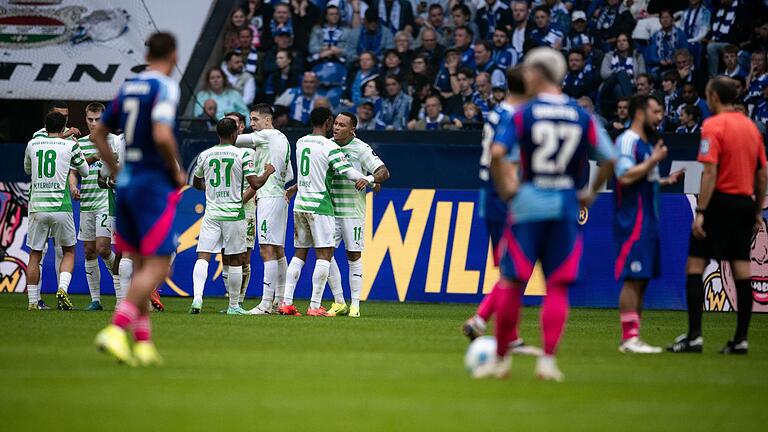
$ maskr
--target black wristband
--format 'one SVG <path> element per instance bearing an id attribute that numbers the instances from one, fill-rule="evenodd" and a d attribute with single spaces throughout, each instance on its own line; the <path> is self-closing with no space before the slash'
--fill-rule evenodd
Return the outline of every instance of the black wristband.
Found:
<path id="1" fill-rule="evenodd" d="M 695 211 L 695 213 L 700 214 L 702 214 L 706 212 L 706 209 L 702 208 L 696 208 Z"/>

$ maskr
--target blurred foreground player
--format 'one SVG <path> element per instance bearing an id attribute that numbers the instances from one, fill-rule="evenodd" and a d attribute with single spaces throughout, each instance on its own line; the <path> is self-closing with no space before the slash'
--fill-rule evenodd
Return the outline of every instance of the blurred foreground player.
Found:
<path id="1" fill-rule="evenodd" d="M 703 123 L 698 160 L 704 164 L 698 202 L 693 223 L 686 268 L 687 276 L 686 286 L 689 328 L 688 333 L 680 336 L 667 348 L 671 352 L 702 352 L 703 342 L 701 325 L 704 300 L 703 272 L 710 258 L 730 262 L 737 293 L 737 325 L 734 337 L 720 352 L 724 354 L 746 354 L 748 350 L 747 334 L 753 306 L 750 265 L 750 255 L 753 231 L 756 224 L 762 224 L 762 206 L 766 191 L 766 156 L 763 138 L 749 118 L 735 111 L 733 105 L 738 96 L 734 80 L 726 77 L 717 77 L 710 81 L 706 88 L 707 103 L 714 114 Z"/>
<path id="2" fill-rule="evenodd" d="M 492 149 L 492 156 L 506 155 L 506 162 L 497 157 L 493 159 L 491 168 L 499 195 L 513 197 L 509 206 L 509 221 L 500 246 L 502 250 L 501 266 L 502 280 L 496 300 L 496 322 L 497 356 L 474 375 L 479 378 L 492 376 L 507 377 L 512 359 L 507 353 L 519 321 L 524 284 L 530 279 L 536 261 L 540 259 L 546 280 L 547 293 L 541 309 L 544 355 L 538 358 L 535 372 L 538 379 L 560 381 L 565 378 L 556 363 L 555 354 L 568 314 L 568 287 L 576 280 L 582 249 L 582 240 L 577 218 L 580 206 L 590 206 L 613 169 L 613 148 L 599 139 L 595 120 L 574 101 L 561 93 L 560 85 L 567 69 L 561 53 L 549 48 L 537 48 L 526 55 L 524 77 L 529 90 L 537 96 L 523 106 L 511 117 L 504 116 L 499 122 Z M 589 152 L 602 164 L 593 185 L 580 191 L 576 187 L 589 168 L 588 159 Z"/>
<path id="3" fill-rule="evenodd" d="M 118 169 L 106 142 L 107 130 L 121 129 L 125 131 L 125 161 L 117 179 L 116 198 L 116 241 L 118 250 L 130 253 L 134 260 L 134 274 L 126 298 L 115 311 L 111 324 L 96 335 L 95 343 L 99 349 L 108 353 L 119 361 L 134 365 L 149 365 L 161 363 L 161 359 L 150 339 L 150 322 L 148 307 L 150 294 L 166 277 L 176 245 L 172 227 L 181 187 L 186 183 L 186 177 L 178 162 L 178 151 L 173 130 L 179 93 L 178 84 L 169 77 L 177 61 L 176 43 L 174 37 L 167 33 L 155 33 L 148 39 L 147 70 L 125 82 L 107 109 L 92 138 L 105 163 L 113 173 Z M 132 329 L 135 343 L 132 351 L 127 338 Z"/>

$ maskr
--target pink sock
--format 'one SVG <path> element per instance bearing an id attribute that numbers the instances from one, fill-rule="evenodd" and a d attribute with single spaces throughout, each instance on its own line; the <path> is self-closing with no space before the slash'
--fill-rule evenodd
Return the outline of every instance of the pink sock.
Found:
<path id="1" fill-rule="evenodd" d="M 501 283 L 500 279 L 494 286 L 491 291 L 485 296 L 478 307 L 476 314 L 484 320 L 487 321 L 491 318 L 495 310 L 496 293 Z"/>
<path id="2" fill-rule="evenodd" d="M 501 281 L 494 290 L 496 292 L 494 301 L 496 317 L 495 330 L 497 341 L 497 355 L 503 357 L 509 348 L 509 344 L 517 338 L 517 328 L 519 320 L 523 292 L 519 283 L 506 281 Z"/>
<path id="3" fill-rule="evenodd" d="M 127 300 L 123 300 L 116 309 L 113 316 L 112 323 L 113 324 L 125 330 L 129 328 L 136 320 L 139 314 L 138 307 Z"/>
<path id="4" fill-rule="evenodd" d="M 544 346 L 544 352 L 548 355 L 554 355 L 558 344 L 563 332 L 565 323 L 568 315 L 568 290 L 567 286 L 559 284 L 547 284 L 547 294 L 543 302 L 541 313 L 541 325 L 543 334 Z"/>
<path id="5" fill-rule="evenodd" d="M 135 341 L 149 341 L 151 337 L 151 328 L 149 314 L 144 314 L 146 315 L 141 315 L 135 320 L 133 328 Z"/>
<path id="6" fill-rule="evenodd" d="M 638 313 L 634 312 L 620 312 L 620 317 L 622 329 L 622 340 L 626 340 L 635 337 L 639 336 L 640 322 L 640 317 Z"/>

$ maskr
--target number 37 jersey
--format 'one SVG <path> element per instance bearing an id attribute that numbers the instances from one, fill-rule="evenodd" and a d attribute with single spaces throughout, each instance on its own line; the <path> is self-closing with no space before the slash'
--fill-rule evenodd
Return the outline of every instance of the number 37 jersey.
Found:
<path id="1" fill-rule="evenodd" d="M 251 150 L 235 147 L 229 144 L 220 144 L 202 152 L 198 157 L 196 168 L 194 173 L 195 177 L 204 178 L 206 201 L 205 216 L 211 220 L 224 221 L 230 221 L 243 220 L 245 216 L 242 200 L 242 193 L 244 186 L 245 177 L 256 175 Z"/>
<path id="2" fill-rule="evenodd" d="M 510 218 L 514 223 L 533 222 L 547 220 L 575 220 L 578 214 L 577 186 L 589 173 L 589 155 L 599 161 L 615 158 L 610 144 L 598 139 L 598 127 L 593 117 L 565 95 L 541 94 L 524 105 L 514 114 L 507 114 L 501 119 L 493 142 L 506 148 L 508 160 L 519 164 L 520 187 L 516 196 L 510 203 Z"/>

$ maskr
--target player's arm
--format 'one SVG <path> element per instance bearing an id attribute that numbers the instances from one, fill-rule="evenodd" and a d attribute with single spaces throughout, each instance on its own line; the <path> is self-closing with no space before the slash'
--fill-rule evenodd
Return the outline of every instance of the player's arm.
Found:
<path id="1" fill-rule="evenodd" d="M 263 147 L 268 145 L 268 141 L 261 138 L 261 135 L 256 132 L 249 134 L 244 134 L 238 135 L 235 142 L 235 146 L 237 147 L 253 149 Z"/>
<path id="2" fill-rule="evenodd" d="M 518 163 L 507 160 L 507 148 L 499 144 L 494 144 L 491 148 L 491 158 L 490 170 L 492 178 L 498 194 L 503 201 L 508 201 L 513 198 L 519 188 Z"/>
<path id="3" fill-rule="evenodd" d="M 653 149 L 651 156 L 639 164 L 634 164 L 634 156 L 627 153 L 634 153 L 634 142 L 619 143 L 620 156 L 616 168 L 616 176 L 619 183 L 624 186 L 631 185 L 645 177 L 657 166 L 660 161 L 666 158 L 668 151 L 662 140 L 659 140 Z"/>
<path id="4" fill-rule="evenodd" d="M 246 175 L 246 179 L 251 189 L 257 190 L 263 186 L 271 175 L 276 171 L 273 165 L 269 163 L 266 163 L 262 175 L 258 176 L 253 172 Z"/>
<path id="5" fill-rule="evenodd" d="M 27 175 L 31 175 L 32 171 L 31 166 L 31 158 L 29 150 L 30 146 L 28 144 L 25 150 L 24 159 L 24 170 Z"/>
<path id="6" fill-rule="evenodd" d="M 616 163 L 616 159 L 613 146 L 607 132 L 594 118 L 591 118 L 588 125 L 587 135 L 587 139 L 593 154 L 599 165 L 598 173 L 592 184 L 579 192 L 579 200 L 581 205 L 588 208 L 595 200 L 599 192 L 613 173 Z"/>
<path id="7" fill-rule="evenodd" d="M 104 123 L 99 122 L 90 136 L 91 141 L 93 142 L 98 154 L 101 155 L 101 160 L 115 177 L 119 169 L 116 159 L 107 141 L 108 128 Z"/>
<path id="8" fill-rule="evenodd" d="M 255 197 L 257 192 L 252 187 L 248 186 L 243 193 L 243 203 L 248 202 Z"/>

